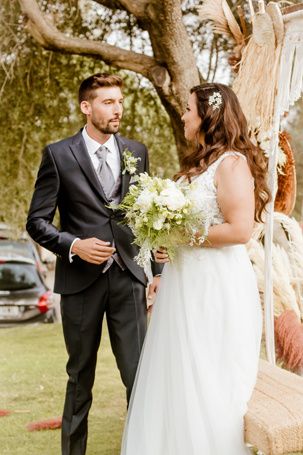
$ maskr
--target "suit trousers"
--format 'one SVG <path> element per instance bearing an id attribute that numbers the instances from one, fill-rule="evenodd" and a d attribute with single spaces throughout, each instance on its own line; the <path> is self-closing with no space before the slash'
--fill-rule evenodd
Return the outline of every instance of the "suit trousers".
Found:
<path id="1" fill-rule="evenodd" d="M 61 310 L 64 336 L 68 355 L 67 370 L 68 378 L 62 424 L 62 455 L 84 455 L 86 451 L 87 437 L 87 423 L 88 415 L 92 402 L 92 390 L 94 382 L 98 348 L 100 344 L 103 318 L 105 313 L 107 321 L 112 350 L 115 356 L 122 380 L 126 388 L 127 401 L 129 401 L 139 359 L 147 327 L 146 292 L 144 286 L 132 276 L 128 270 L 122 271 L 118 265 L 114 262 L 108 271 L 100 276 L 92 285 L 77 294 L 61 296 Z"/>

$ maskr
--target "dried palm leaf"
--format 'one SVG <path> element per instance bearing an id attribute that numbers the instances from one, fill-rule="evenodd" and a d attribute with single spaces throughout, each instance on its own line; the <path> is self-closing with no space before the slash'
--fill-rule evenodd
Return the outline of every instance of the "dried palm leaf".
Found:
<path id="1" fill-rule="evenodd" d="M 198 7 L 199 15 L 202 21 L 212 21 L 212 28 L 214 32 L 232 37 L 238 45 L 244 45 L 244 36 L 233 14 L 226 1 L 227 0 L 205 0 L 202 5 Z"/>
<path id="2" fill-rule="evenodd" d="M 231 34 L 222 6 L 222 0 L 205 0 L 202 5 L 197 8 L 199 13 L 199 15 L 202 21 L 211 21 L 213 30 L 216 33 L 224 34 L 229 35 Z"/>
<path id="3" fill-rule="evenodd" d="M 241 30 L 239 25 L 228 4 L 226 0 L 222 0 L 222 8 L 228 24 L 228 26 L 232 35 L 237 43 L 238 44 L 244 44 L 244 35 Z"/>
<path id="4" fill-rule="evenodd" d="M 234 90 L 237 95 L 251 130 L 254 131 L 258 130 L 266 132 L 271 130 L 272 123 L 275 93 L 277 82 L 278 72 L 278 68 L 281 46 L 276 47 L 275 34 L 271 18 L 267 13 L 261 14 L 259 13 L 255 15 L 253 23 L 253 34 L 243 52 L 238 74 L 233 85 Z"/>
<path id="5" fill-rule="evenodd" d="M 272 20 L 273 26 L 275 33 L 276 41 L 276 45 L 281 44 L 284 36 L 284 25 L 282 13 L 277 3 L 273 2 L 269 2 L 266 8 L 266 11 L 270 16 Z"/>

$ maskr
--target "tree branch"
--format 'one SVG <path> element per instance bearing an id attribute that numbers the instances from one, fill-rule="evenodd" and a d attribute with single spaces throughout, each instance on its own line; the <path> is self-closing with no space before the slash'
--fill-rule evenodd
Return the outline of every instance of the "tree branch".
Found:
<path id="1" fill-rule="evenodd" d="M 97 3 L 107 7 L 107 8 L 112 9 L 121 9 L 126 11 L 132 14 L 138 19 L 143 19 L 146 15 L 145 9 L 149 2 L 146 0 L 92 0 Z"/>
<path id="2" fill-rule="evenodd" d="M 165 68 L 159 65 L 155 59 L 146 55 L 122 49 L 116 46 L 110 45 L 106 43 L 100 43 L 96 41 L 70 37 L 59 31 L 41 12 L 36 0 L 19 0 L 21 8 L 27 19 L 27 25 L 30 32 L 37 42 L 46 49 L 66 53 L 90 56 L 103 61 L 120 69 L 130 70 L 143 75 L 155 83 L 154 74 L 160 74 L 164 80 L 163 73 L 167 72 Z"/>
<path id="3" fill-rule="evenodd" d="M 122 6 L 119 0 L 91 0 L 94 1 L 96 3 L 106 7 L 106 8 L 114 10 L 118 9 L 119 10 L 127 11 L 125 7 Z"/>

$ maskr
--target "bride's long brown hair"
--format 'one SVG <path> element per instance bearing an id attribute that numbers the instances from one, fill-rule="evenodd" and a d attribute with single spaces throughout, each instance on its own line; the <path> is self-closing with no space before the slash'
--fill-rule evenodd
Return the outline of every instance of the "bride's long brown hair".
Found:
<path id="1" fill-rule="evenodd" d="M 193 176 L 203 172 L 226 151 L 236 151 L 241 153 L 245 156 L 255 182 L 255 221 L 262 221 L 262 214 L 266 205 L 271 199 L 270 192 L 266 180 L 267 164 L 263 153 L 257 146 L 253 144 L 249 136 L 247 122 L 235 93 L 227 85 L 216 83 L 207 83 L 193 87 L 189 93 L 195 93 L 198 113 L 201 120 L 201 124 L 196 137 L 196 144 L 184 157 L 181 162 L 181 169 L 176 177 L 183 175 L 190 180 Z M 209 99 L 215 92 L 219 92 L 222 98 L 221 105 L 216 108 L 209 103 Z M 203 143 L 199 143 L 199 138 L 202 132 L 204 138 Z"/>

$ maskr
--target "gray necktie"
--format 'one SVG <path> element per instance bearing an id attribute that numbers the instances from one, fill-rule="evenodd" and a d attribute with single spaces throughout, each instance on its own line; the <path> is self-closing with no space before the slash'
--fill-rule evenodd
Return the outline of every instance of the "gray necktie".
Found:
<path id="1" fill-rule="evenodd" d="M 97 169 L 97 174 L 105 194 L 108 200 L 110 201 L 110 197 L 113 189 L 115 185 L 115 180 L 111 169 L 106 160 L 109 151 L 106 146 L 101 145 L 95 153 L 99 161 L 99 165 Z M 115 252 L 107 261 L 104 268 L 102 273 L 105 273 L 111 266 L 114 260 L 123 271 L 125 267 L 119 255 Z M 115 247 L 115 243 L 113 240 L 112 246 Z"/>
<path id="2" fill-rule="evenodd" d="M 99 165 L 97 169 L 97 174 L 105 194 L 108 200 L 110 200 L 111 193 L 115 184 L 115 180 L 111 169 L 106 160 L 108 155 L 109 151 L 105 146 L 101 145 L 95 153 L 99 161 Z"/>

